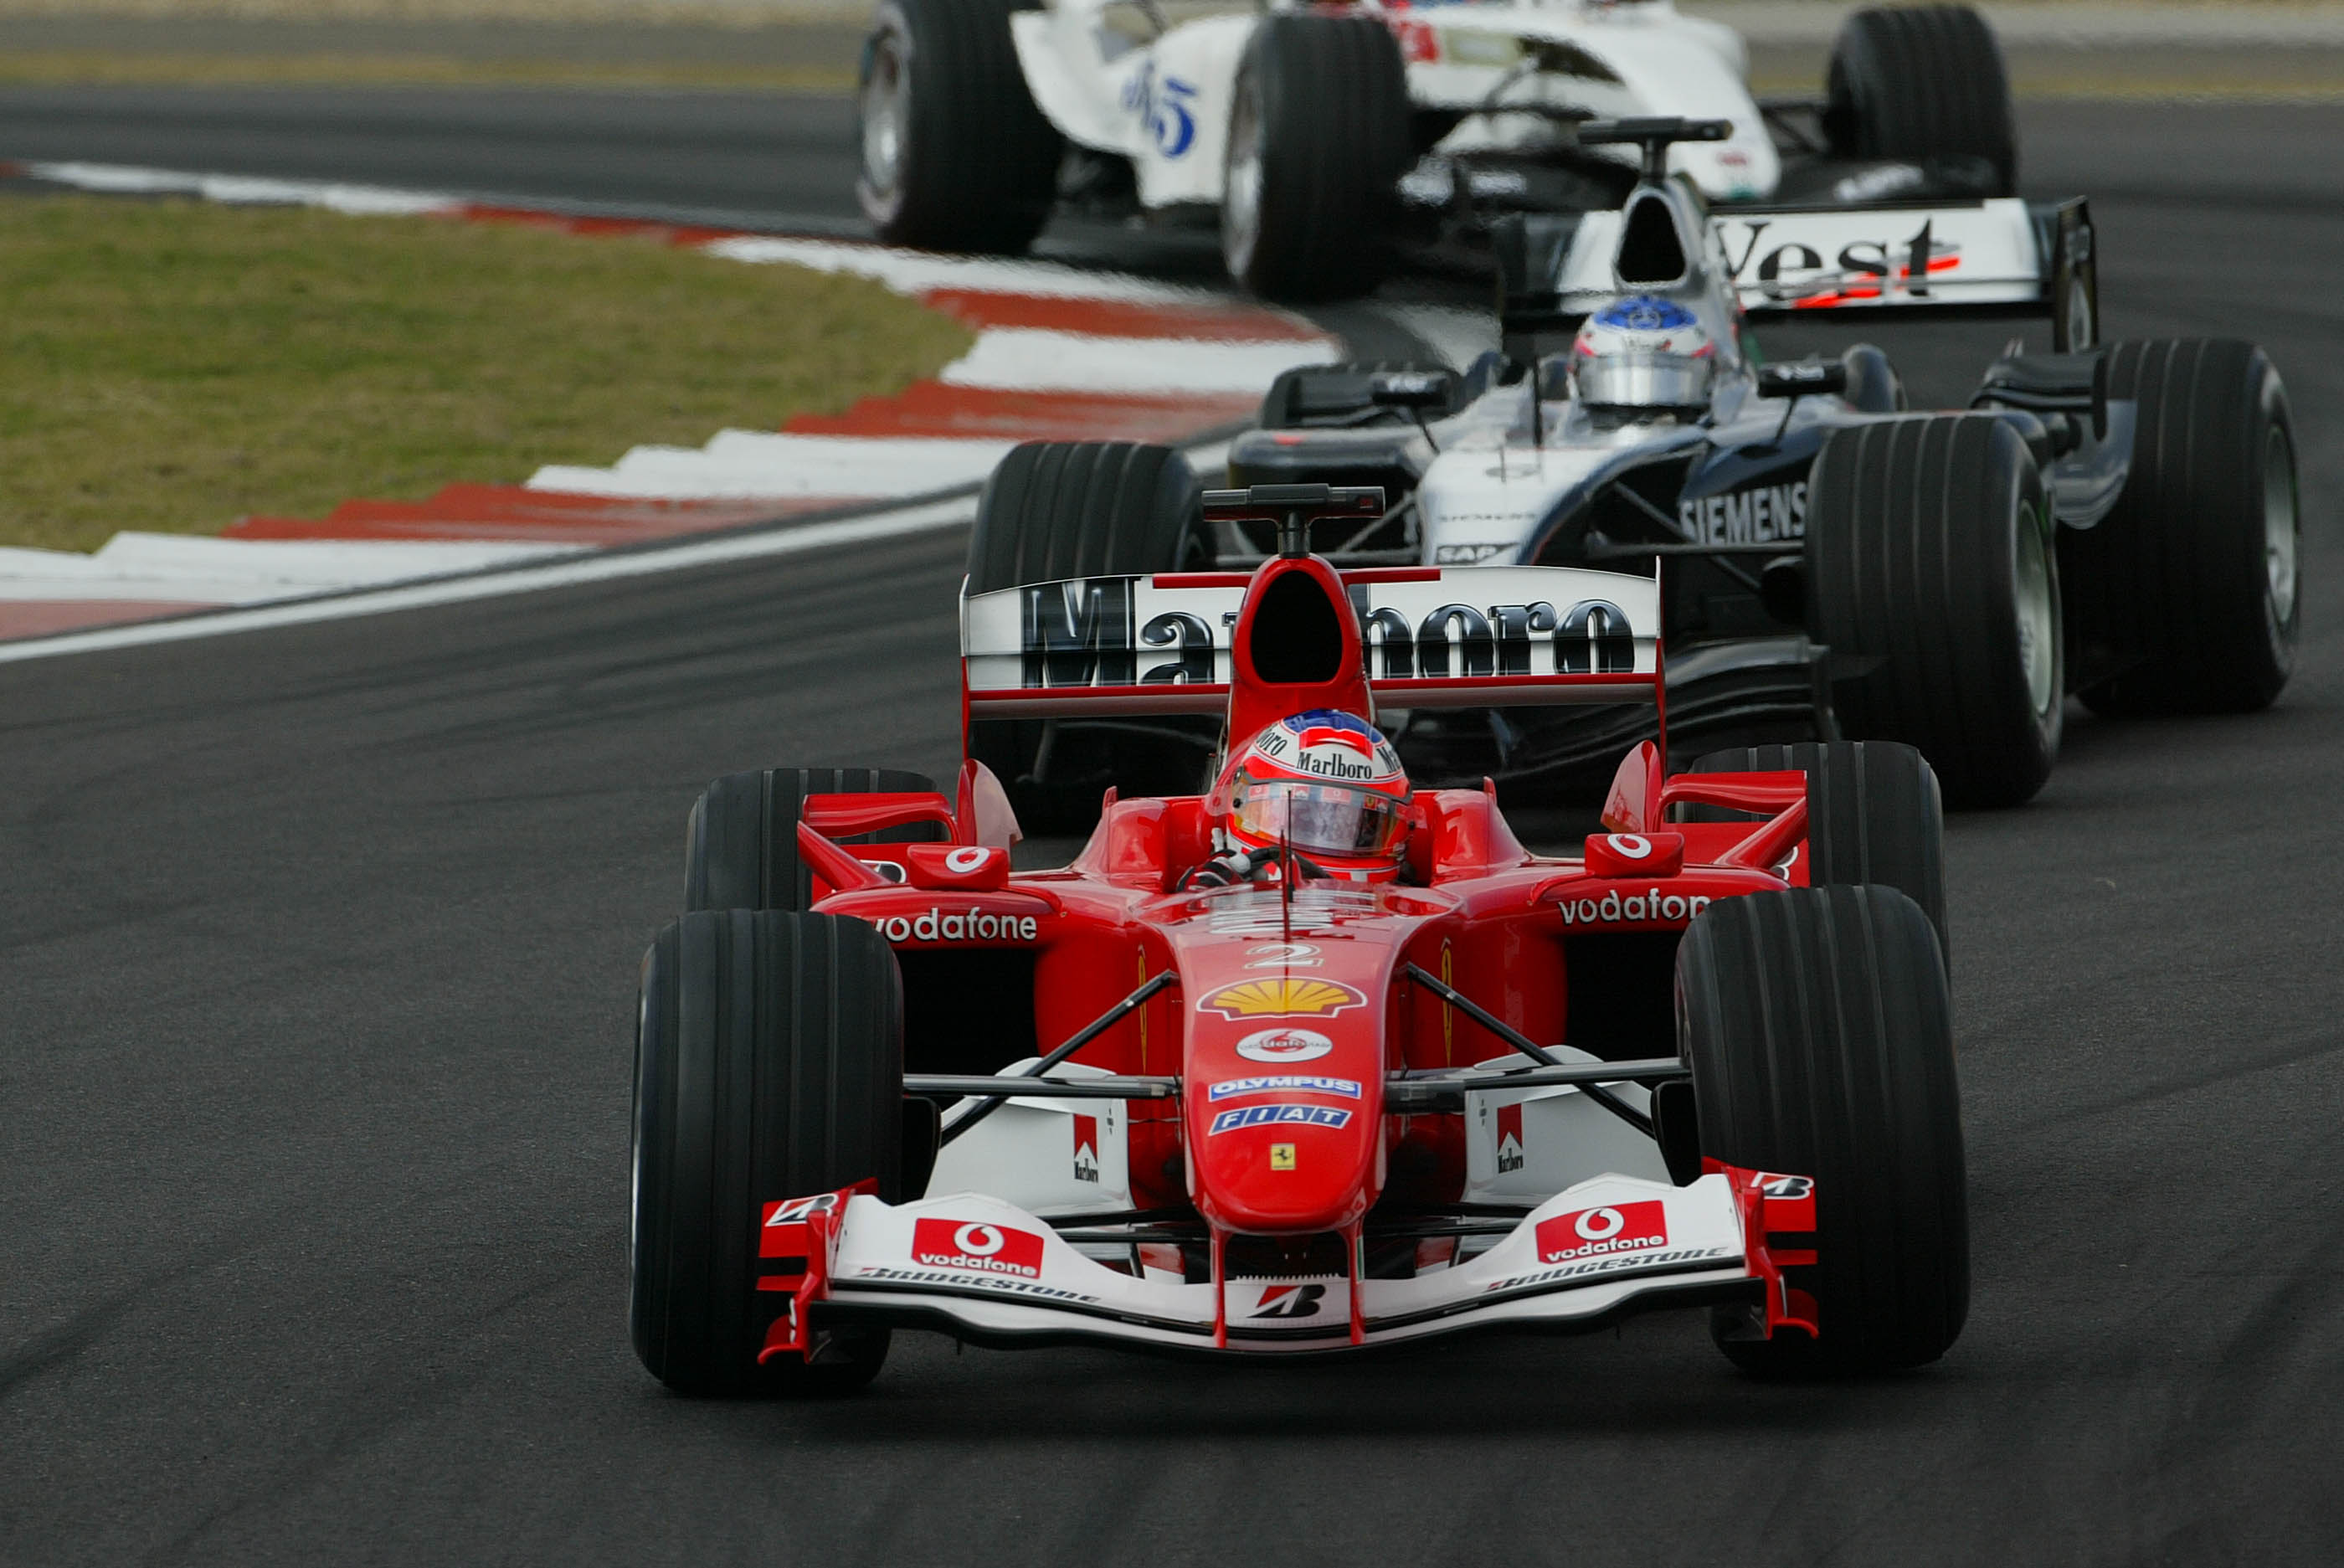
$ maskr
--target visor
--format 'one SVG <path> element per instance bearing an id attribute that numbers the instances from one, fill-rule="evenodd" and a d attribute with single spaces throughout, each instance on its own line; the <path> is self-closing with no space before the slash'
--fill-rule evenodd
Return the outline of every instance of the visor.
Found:
<path id="1" fill-rule="evenodd" d="M 1232 804 L 1232 818 L 1240 833 L 1258 842 L 1288 845 L 1299 852 L 1349 857 L 1370 857 L 1389 855 L 1406 836 L 1407 820 L 1402 804 L 1386 796 L 1341 785 L 1278 781 L 1240 783 Z"/>
<path id="2" fill-rule="evenodd" d="M 1712 358 L 1645 351 L 1625 351 L 1581 359 L 1574 372 L 1579 400 L 1591 407 L 1681 409 L 1705 405 L 1714 367 Z"/>

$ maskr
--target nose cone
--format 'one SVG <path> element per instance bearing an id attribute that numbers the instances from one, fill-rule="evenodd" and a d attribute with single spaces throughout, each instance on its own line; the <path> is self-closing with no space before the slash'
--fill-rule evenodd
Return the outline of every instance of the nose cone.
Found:
<path id="1" fill-rule="evenodd" d="M 1233 976 L 1224 984 L 1201 987 L 1189 1027 L 1184 1105 L 1194 1196 L 1206 1219 L 1227 1229 L 1266 1234 L 1319 1231 L 1356 1220 L 1373 1201 L 1380 1181 L 1382 1059 L 1381 1011 L 1367 986 L 1318 970 Z"/>

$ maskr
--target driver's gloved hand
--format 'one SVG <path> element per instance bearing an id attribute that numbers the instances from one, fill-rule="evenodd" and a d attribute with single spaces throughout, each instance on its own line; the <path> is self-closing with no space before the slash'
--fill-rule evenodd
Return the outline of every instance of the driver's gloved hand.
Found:
<path id="1" fill-rule="evenodd" d="M 1272 857 L 1268 853 L 1259 851 L 1241 851 L 1216 857 L 1193 869 L 1181 884 L 1182 891 L 1199 891 L 1250 881 L 1262 861 Z"/>

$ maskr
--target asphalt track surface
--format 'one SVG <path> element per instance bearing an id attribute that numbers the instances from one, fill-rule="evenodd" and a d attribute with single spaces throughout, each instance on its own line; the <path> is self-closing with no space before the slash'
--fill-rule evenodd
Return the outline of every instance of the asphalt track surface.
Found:
<path id="1" fill-rule="evenodd" d="M 2110 320 L 2119 334 L 2241 333 L 2268 341 L 2293 392 L 2306 475 L 2308 632 L 2299 673 L 2275 711 L 2256 717 L 2117 723 L 2074 716 L 2061 769 L 2031 807 L 1953 820 L 1949 878 L 1977 1265 L 1969 1330 L 1942 1364 L 1912 1375 L 1825 1386 L 1770 1387 L 1733 1374 L 1689 1315 L 1640 1319 L 1614 1338 L 1478 1341 L 1380 1362 L 1206 1369 L 1076 1351 L 995 1355 L 910 1335 L 867 1397 L 821 1406 L 697 1403 L 666 1394 L 634 1365 L 623 1330 L 628 1062 L 637 956 L 678 898 L 683 813 L 708 776 L 783 760 L 947 767 L 954 758 L 953 531 L 834 553 L 0 670 L 0 940 L 8 1024 L 0 1082 L 0 1563 L 2312 1563 L 2344 1548 L 2343 966 L 2339 965 L 2337 780 L 2344 759 L 2344 375 L 2332 260 L 2344 238 L 2335 111 L 2089 111 L 2034 116 L 2033 167 L 2100 191 Z M 1924 379 L 1970 373 L 1990 346 L 1970 338 L 1957 368 L 1932 340 Z M 2193 194 L 2225 167 L 2242 178 L 2218 206 Z"/>

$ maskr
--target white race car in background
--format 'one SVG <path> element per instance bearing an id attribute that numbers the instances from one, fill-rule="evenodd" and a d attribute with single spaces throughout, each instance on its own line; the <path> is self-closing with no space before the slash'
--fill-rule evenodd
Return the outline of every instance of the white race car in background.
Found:
<path id="1" fill-rule="evenodd" d="M 1824 98 L 1762 105 L 1750 95 L 1744 45 L 1730 26 L 1678 13 L 1672 0 L 1517 0 L 1495 4 L 1292 8 L 1185 0 L 880 0 L 862 67 L 863 207 L 885 240 L 931 248 L 1019 252 L 1061 205 L 1105 216 L 1218 224 L 1230 276 L 1260 294 L 1329 298 L 1373 287 L 1397 238 L 1504 212 L 1616 206 L 1634 182 L 1632 153 L 1579 144 L 1572 126 L 1583 119 L 1660 116 L 1726 121 L 1726 139 L 1672 149 L 1672 167 L 1713 202 L 1782 200 L 1788 165 L 1833 161 L 1843 182 L 1834 196 L 2009 196 L 2016 183 L 2016 136 L 2003 58 L 1988 25 L 1965 5 L 1858 10 L 1837 37 Z"/>

